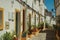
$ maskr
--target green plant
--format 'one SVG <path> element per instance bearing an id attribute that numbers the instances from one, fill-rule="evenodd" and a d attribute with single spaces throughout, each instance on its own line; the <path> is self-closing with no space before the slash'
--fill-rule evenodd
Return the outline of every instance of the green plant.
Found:
<path id="1" fill-rule="evenodd" d="M 31 25 L 31 27 L 36 28 L 36 25 Z"/>
<path id="2" fill-rule="evenodd" d="M 41 25 L 39 22 L 37 27 L 39 28 Z"/>
<path id="3" fill-rule="evenodd" d="M 46 28 L 50 27 L 49 26 L 49 24 L 47 23 L 45 23 Z"/>
<path id="4" fill-rule="evenodd" d="M 2 37 L 0 37 L 0 40 L 2 40 Z"/>
<path id="5" fill-rule="evenodd" d="M 26 34 L 30 32 L 28 30 L 22 33 L 22 37 L 26 37 Z"/>
<path id="6" fill-rule="evenodd" d="M 3 34 L 3 40 L 13 40 L 13 34 L 12 36 L 9 32 L 5 32 L 7 33 Z"/>

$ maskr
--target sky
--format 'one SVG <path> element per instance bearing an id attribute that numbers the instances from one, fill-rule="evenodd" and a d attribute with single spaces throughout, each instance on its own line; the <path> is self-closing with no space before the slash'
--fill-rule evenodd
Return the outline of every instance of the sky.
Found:
<path id="1" fill-rule="evenodd" d="M 44 2 L 48 10 L 51 11 L 53 8 L 54 10 L 54 0 L 44 0 Z M 55 13 L 51 14 L 55 16 Z"/>

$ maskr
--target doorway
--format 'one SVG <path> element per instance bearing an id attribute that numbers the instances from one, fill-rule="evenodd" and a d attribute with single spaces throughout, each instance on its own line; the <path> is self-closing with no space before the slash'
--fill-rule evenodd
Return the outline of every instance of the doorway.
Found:
<path id="1" fill-rule="evenodd" d="M 20 27 L 21 23 L 21 16 L 19 15 L 21 15 L 20 11 L 16 11 L 15 18 L 16 22 L 15 20 L 16 24 L 15 22 L 16 30 L 16 35 L 19 39 L 20 35 L 20 29 L 21 25 Z"/>

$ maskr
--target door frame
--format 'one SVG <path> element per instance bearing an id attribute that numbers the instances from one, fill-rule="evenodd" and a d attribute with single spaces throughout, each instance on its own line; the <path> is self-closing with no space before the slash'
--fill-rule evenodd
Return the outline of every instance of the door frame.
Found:
<path id="1" fill-rule="evenodd" d="M 3 19 L 2 23 L 2 27 L 0 27 L 0 30 L 3 30 L 4 28 L 4 8 L 0 8 L 0 11 L 2 11 L 2 21 Z"/>
<path id="2" fill-rule="evenodd" d="M 15 9 L 15 25 L 14 23 L 15 29 L 15 33 L 16 31 L 16 12 L 20 12 L 20 10 L 19 9 Z M 20 16 L 20 18 L 21 18 L 21 17 Z M 21 20 L 20 19 L 20 21 L 21 21 Z M 21 26 L 21 25 L 20 24 L 20 26 Z M 19 33 L 20 33 L 20 32 L 19 31 Z"/>

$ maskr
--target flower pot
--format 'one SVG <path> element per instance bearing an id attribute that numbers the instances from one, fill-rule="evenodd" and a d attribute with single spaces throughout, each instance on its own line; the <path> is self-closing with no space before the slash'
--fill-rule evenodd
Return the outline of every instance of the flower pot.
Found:
<path id="1" fill-rule="evenodd" d="M 13 40 L 18 40 L 18 38 L 16 37 L 14 37 Z"/>
<path id="2" fill-rule="evenodd" d="M 26 37 L 22 37 L 21 40 L 26 40 Z"/>
<path id="3" fill-rule="evenodd" d="M 35 28 L 31 30 L 33 31 L 31 32 L 34 32 L 39 31 L 37 30 L 39 29 Z"/>
<path id="4" fill-rule="evenodd" d="M 31 38 L 32 36 L 32 34 L 28 35 L 28 38 Z"/>
<path id="5" fill-rule="evenodd" d="M 39 33 L 39 30 L 36 28 L 35 27 L 32 31 L 32 34 L 35 35 Z"/>

